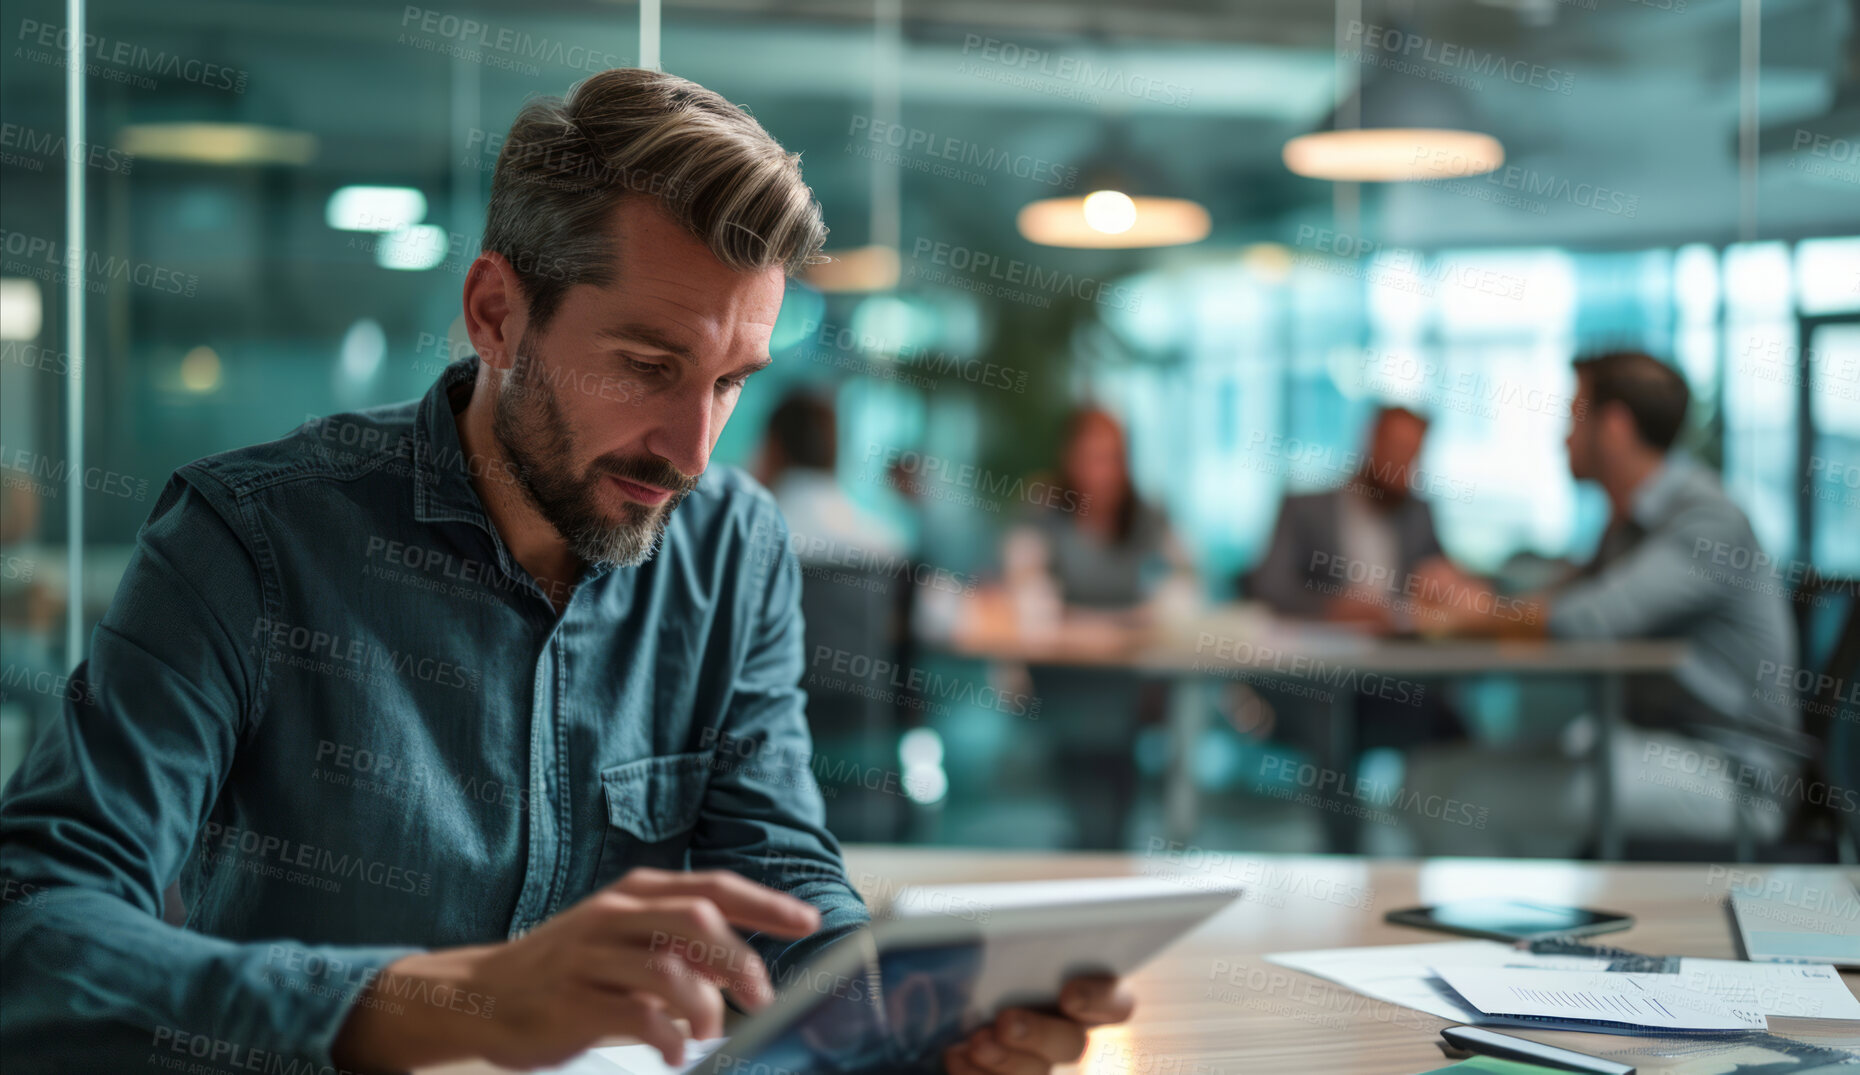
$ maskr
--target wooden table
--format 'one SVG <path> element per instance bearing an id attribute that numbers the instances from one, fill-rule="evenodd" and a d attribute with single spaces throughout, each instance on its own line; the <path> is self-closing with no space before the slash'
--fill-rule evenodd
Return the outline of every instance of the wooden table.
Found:
<path id="1" fill-rule="evenodd" d="M 1328 1075 L 1405 1075 L 1439 1068 L 1447 1062 L 1435 1044 L 1444 1019 L 1387 1004 L 1264 961 L 1267 953 L 1325 948 L 1441 941 L 1446 935 L 1387 925 L 1381 918 L 1388 910 L 1456 898 L 1519 896 L 1628 912 L 1637 918 L 1634 928 L 1605 938 L 1615 946 L 1651 954 L 1734 958 L 1733 940 L 1722 902 L 1734 880 L 1726 867 L 1458 859 L 1415 862 L 1327 856 L 1224 855 L 1156 840 L 1148 854 L 1066 854 L 958 851 L 861 846 L 847 849 L 848 873 L 871 904 L 882 907 L 903 885 L 1186 872 L 1185 883 L 1241 883 L 1250 894 L 1164 951 L 1131 979 L 1140 1007 L 1131 1023 L 1095 1030 L 1082 1063 L 1062 1070 L 1088 1075 L 1203 1075 L 1207 1073 L 1324 1073 Z M 1635 1064 L 1644 1075 L 1701 1075 L 1731 1070 L 1721 1059 L 1700 1056 L 1702 1039 L 1657 1039 L 1591 1034 L 1505 1031 Z M 1772 1034 L 1860 1052 L 1860 1022 L 1770 1018 Z M 498 1070 L 482 1064 L 445 1068 L 446 1075 L 488 1075 Z M 1848 988 L 1860 991 L 1860 975 L 1847 973 Z M 1823 868 L 1830 885 L 1841 877 L 1837 868 Z"/>
<path id="2" fill-rule="evenodd" d="M 1196 745 L 1215 700 L 1209 695 L 1223 681 L 1326 681 L 1333 676 L 1352 684 L 1367 676 L 1425 679 L 1495 674 L 1592 678 L 1597 682 L 1601 742 L 1625 722 L 1625 686 L 1628 675 L 1671 675 L 1687 655 L 1684 643 L 1658 640 L 1611 641 L 1429 640 L 1378 637 L 1339 628 L 1275 618 L 1252 604 L 1217 607 L 1145 635 L 1060 628 L 1033 638 L 1019 632 L 1010 618 L 997 614 L 974 615 L 944 648 L 970 658 L 1062 667 L 1117 668 L 1175 678 L 1169 716 L 1170 760 L 1164 783 L 1166 827 L 1172 839 L 1191 840 L 1197 822 L 1198 793 L 1193 774 Z M 1339 686 L 1329 690 L 1329 713 L 1320 762 L 1333 772 L 1352 770 L 1355 688 Z M 1596 750 L 1598 856 L 1619 859 L 1623 842 L 1612 807 L 1611 752 Z M 1331 851 L 1356 851 L 1354 826 L 1347 812 L 1326 813 Z"/>
<path id="3" fill-rule="evenodd" d="M 1447 1063 L 1434 1043 L 1447 1020 L 1387 1004 L 1264 961 L 1269 952 L 1449 940 L 1447 935 L 1388 925 L 1381 918 L 1388 910 L 1449 899 L 1501 895 L 1599 907 L 1635 915 L 1635 927 L 1606 937 L 1606 943 L 1644 953 L 1736 958 L 1724 901 L 1728 867 L 1574 863 L 1557 861 L 1448 859 L 1417 862 L 1330 856 L 1229 855 L 1210 867 L 1208 850 L 1155 840 L 1150 854 L 1035 854 L 856 847 L 848 853 L 849 871 L 862 889 L 883 897 L 908 884 L 1123 875 L 1181 870 L 1210 884 L 1238 880 L 1251 894 L 1152 960 L 1133 980 L 1140 1008 L 1131 1024 L 1095 1031 L 1079 1075 L 1193 1075 L 1234 1072 L 1387 1075 L 1429 1071 Z M 1584 1052 L 1606 1052 L 1648 1074 L 1728 1070 L 1661 1062 L 1658 1054 L 1675 1050 L 1650 1039 L 1562 1032 L 1516 1033 Z M 1771 1018 L 1771 1033 L 1860 1050 L 1860 1022 Z M 1847 973 L 1848 986 L 1860 993 L 1860 974 Z"/>

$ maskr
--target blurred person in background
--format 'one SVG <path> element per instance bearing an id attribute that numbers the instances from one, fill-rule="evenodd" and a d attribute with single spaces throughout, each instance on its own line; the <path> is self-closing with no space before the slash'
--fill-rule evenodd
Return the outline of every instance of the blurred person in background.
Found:
<path id="1" fill-rule="evenodd" d="M 791 546 L 804 562 L 811 557 L 841 563 L 865 556 L 884 558 L 906 556 L 907 538 L 887 521 L 853 501 L 837 478 L 837 417 L 834 405 L 813 389 L 792 389 L 770 414 L 756 477 L 772 492 L 792 532 Z"/>
<path id="2" fill-rule="evenodd" d="M 36 647 L 58 627 L 63 613 L 63 595 L 50 585 L 54 581 L 46 570 L 47 555 L 37 541 L 42 508 L 39 483 L 23 471 L 0 466 L 0 595 L 6 599 L 0 605 L 0 626 L 10 631 L 18 631 Z M 44 654 L 44 663 L 49 663 L 49 653 Z"/>
<path id="3" fill-rule="evenodd" d="M 1814 749 L 1801 734 L 1801 714 L 1783 691 L 1765 690 L 1761 669 L 1796 666 L 1796 632 L 1781 578 L 1766 576 L 1768 563 L 1745 513 L 1727 496 L 1716 476 L 1673 448 L 1685 421 L 1690 395 L 1682 376 L 1662 361 L 1642 352 L 1613 352 L 1575 362 L 1577 381 L 1567 445 L 1571 475 L 1602 487 L 1611 515 L 1592 560 L 1564 582 L 1534 596 L 1510 598 L 1445 577 L 1421 589 L 1419 597 L 1430 609 L 1419 621 L 1432 633 L 1579 640 L 1676 639 L 1687 644 L 1683 663 L 1673 677 L 1632 677 L 1626 695 L 1628 725 L 1602 746 L 1592 719 L 1572 722 L 1557 753 L 1461 749 L 1416 757 L 1412 781 L 1491 808 L 1491 823 L 1484 832 L 1429 830 L 1436 850 L 1565 856 L 1578 852 L 1593 832 L 1595 793 L 1589 751 L 1612 750 L 1614 808 L 1628 836 L 1667 841 L 1723 840 L 1743 831 L 1760 840 L 1772 840 L 1783 830 L 1803 758 Z"/>
<path id="4" fill-rule="evenodd" d="M 54 633 L 62 622 L 65 604 L 56 567 L 37 540 L 42 509 L 40 485 L 28 472 L 0 465 L 0 783 L 8 777 L 32 739 L 57 713 L 69 685 L 54 654 Z"/>
<path id="5" fill-rule="evenodd" d="M 1009 532 L 1004 545 L 1005 575 L 1011 598 L 1036 623 L 1053 617 L 1063 624 L 1066 636 L 1085 646 L 1133 644 L 1172 607 L 1194 604 L 1199 588 L 1192 564 L 1161 510 L 1139 497 L 1132 479 L 1123 427 L 1104 409 L 1086 406 L 1075 411 L 1065 423 L 1055 495 Z M 1043 720 L 1050 721 L 1060 781 L 1079 848 L 1122 848 L 1137 785 L 1134 750 L 1139 722 L 1157 717 L 1166 701 L 1163 684 L 1131 672 L 1036 666 L 1032 671 L 1034 691 L 1042 698 Z"/>
<path id="6" fill-rule="evenodd" d="M 1287 618 L 1343 625 L 1377 634 L 1405 633 L 1414 629 L 1411 579 L 1458 577 L 1438 540 L 1431 505 L 1415 491 L 1416 466 L 1430 424 L 1426 417 L 1403 406 L 1382 406 L 1370 422 L 1361 465 L 1344 486 L 1321 492 L 1287 496 L 1282 503 L 1266 555 L 1240 582 L 1239 590 Z M 1435 692 L 1421 695 L 1419 701 L 1401 701 L 1362 691 L 1355 704 L 1355 742 L 1361 750 L 1460 739 L 1465 733 L 1458 717 Z M 1270 731 L 1269 725 L 1250 729 L 1256 733 Z M 1287 698 L 1290 708 L 1304 708 Z"/>
<path id="7" fill-rule="evenodd" d="M 1370 424 L 1362 465 L 1346 484 L 1327 491 L 1287 496 L 1281 505 L 1268 550 L 1261 562 L 1242 580 L 1242 591 L 1287 617 L 1355 625 L 1381 634 L 1411 628 L 1399 601 L 1401 581 L 1425 565 L 1431 570 L 1448 567 L 1437 534 L 1430 504 L 1413 491 L 1415 465 L 1425 442 L 1429 419 L 1403 406 L 1380 407 Z"/>
<path id="8" fill-rule="evenodd" d="M 908 801 L 893 788 L 866 786 L 842 773 L 887 773 L 899 767 L 898 742 L 904 728 L 919 721 L 909 690 L 880 677 L 845 675 L 851 656 L 862 656 L 895 668 L 914 667 L 908 625 L 916 589 L 906 538 L 883 519 L 856 503 L 837 478 L 837 414 L 831 399 L 808 387 L 790 389 L 769 416 L 756 476 L 769 488 L 789 527 L 789 546 L 802 564 L 802 608 L 807 666 L 801 684 L 809 693 L 806 716 L 813 739 L 812 767 L 823 788 L 829 830 L 842 841 L 897 842 L 908 824 Z"/>

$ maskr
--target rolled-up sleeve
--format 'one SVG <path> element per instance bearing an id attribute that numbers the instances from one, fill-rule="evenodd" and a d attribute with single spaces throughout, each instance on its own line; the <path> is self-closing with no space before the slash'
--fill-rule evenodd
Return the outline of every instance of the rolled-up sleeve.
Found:
<path id="1" fill-rule="evenodd" d="M 73 674 L 62 713 L 34 746 L 0 800 L 0 1044 L 8 1071 L 125 1071 L 192 1059 L 235 1070 L 329 1069 L 331 1046 L 351 1005 L 377 970 L 415 949 L 314 946 L 290 940 L 242 944 L 166 924 L 161 918 L 163 891 L 178 875 L 217 799 L 262 691 L 250 636 L 265 604 L 258 562 L 221 510 L 237 510 L 221 488 L 213 499 L 178 476 L 163 489 L 115 598 L 94 636 L 91 658 Z"/>
<path id="2" fill-rule="evenodd" d="M 1723 600 L 1725 583 L 1694 555 L 1698 541 L 1717 542 L 1733 534 L 1704 512 L 1691 512 L 1675 517 L 1597 573 L 1567 585 L 1553 593 L 1546 629 L 1554 637 L 1601 640 L 1655 637 L 1680 633 L 1687 619 L 1707 613 Z"/>

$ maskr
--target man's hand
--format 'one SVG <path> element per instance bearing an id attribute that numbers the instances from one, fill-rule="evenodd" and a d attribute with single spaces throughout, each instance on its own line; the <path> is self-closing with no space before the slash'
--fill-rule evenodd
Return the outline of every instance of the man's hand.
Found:
<path id="1" fill-rule="evenodd" d="M 1060 994 L 1061 1016 L 1021 1009 L 1002 1010 L 990 1026 L 984 1027 L 945 1051 L 945 1064 L 948 1075 L 1033 1075 L 1047 1072 L 1055 1065 L 1075 1062 L 1085 1053 L 1088 1027 L 1125 1021 L 1134 1009 L 1134 1000 L 1113 977 L 1081 977 L 1068 982 Z"/>
<path id="2" fill-rule="evenodd" d="M 1326 602 L 1322 618 L 1327 622 L 1358 626 L 1378 634 L 1384 634 L 1393 630 L 1394 626 L 1386 595 L 1364 587 L 1352 587 L 1344 592 L 1333 596 Z"/>
<path id="3" fill-rule="evenodd" d="M 1417 604 L 1416 627 L 1426 637 L 1538 638 L 1544 636 L 1548 605 L 1546 595 L 1506 597 L 1479 577 L 1464 573 L 1442 558 L 1433 558 L 1416 567 L 1414 574 L 1423 580 L 1415 599 Z"/>
<path id="4" fill-rule="evenodd" d="M 762 1008 L 773 996 L 765 965 L 731 926 L 793 938 L 817 930 L 820 916 L 813 906 L 725 871 L 679 873 L 638 868 L 511 942 L 420 953 L 387 966 L 353 1007 L 335 1043 L 335 1058 L 343 1068 L 400 1070 L 475 1057 L 518 1070 L 561 1064 L 607 1036 L 633 1036 L 657 1048 L 671 1066 L 682 1063 L 686 1036 L 709 1038 L 723 1035 L 724 988 L 746 1009 Z M 475 1005 L 456 1005 L 440 999 L 463 996 L 480 998 Z"/>

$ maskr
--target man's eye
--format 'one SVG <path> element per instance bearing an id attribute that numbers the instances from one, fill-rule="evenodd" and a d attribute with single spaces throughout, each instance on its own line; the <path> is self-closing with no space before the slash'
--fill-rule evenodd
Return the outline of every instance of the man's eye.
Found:
<path id="1" fill-rule="evenodd" d="M 745 373 L 733 377 L 721 379 L 717 383 L 720 392 L 739 389 L 744 386 L 751 374 Z"/>

